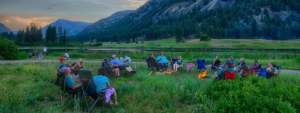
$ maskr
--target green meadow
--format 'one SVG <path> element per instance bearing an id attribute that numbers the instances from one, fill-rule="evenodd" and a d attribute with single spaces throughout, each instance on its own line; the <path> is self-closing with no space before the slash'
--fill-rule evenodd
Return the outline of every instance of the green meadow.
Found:
<path id="1" fill-rule="evenodd" d="M 117 79 L 113 75 L 109 75 L 110 82 L 111 86 L 115 88 L 118 94 L 119 106 L 109 107 L 105 105 L 98 105 L 94 108 L 93 112 L 183 112 L 286 112 L 293 113 L 300 112 L 300 79 L 299 75 L 287 74 L 281 74 L 278 78 L 264 79 L 256 76 L 252 76 L 240 80 L 237 74 L 235 81 L 225 81 L 213 82 L 213 75 L 207 66 L 210 78 L 208 80 L 202 79 L 197 79 L 198 71 L 194 68 L 193 73 L 187 73 L 185 69 L 181 70 L 177 73 L 172 75 L 149 75 L 150 69 L 147 70 L 146 64 L 138 64 L 137 73 L 132 76 L 126 74 L 121 78 Z M 65 108 L 60 102 L 60 88 L 54 84 L 56 77 L 56 69 L 60 63 L 36 63 L 14 64 L 0 64 L 0 88 L 1 92 L 0 101 L 0 111 L 5 113 L 12 112 L 44 112 L 48 113 L 59 112 L 86 112 L 86 107 L 84 103 L 74 111 L 72 111 L 73 105 Z M 96 70 L 102 65 L 99 63 L 84 63 L 84 69 L 90 70 L 96 77 Z"/>
<path id="2" fill-rule="evenodd" d="M 165 39 L 150 41 L 139 41 L 137 45 L 134 41 L 134 43 L 126 43 L 116 44 L 114 41 L 113 43 L 109 42 L 105 42 L 102 47 L 136 47 L 157 48 L 205 48 L 203 49 L 210 48 L 218 48 L 223 49 L 221 48 L 228 49 L 299 49 L 300 47 L 300 40 L 289 40 L 283 41 L 259 39 L 212 39 L 211 41 L 205 42 L 201 41 L 201 43 L 199 39 L 189 39 L 184 42 L 186 43 L 176 43 L 176 42 L 175 38 L 168 38 L 170 39 Z"/>

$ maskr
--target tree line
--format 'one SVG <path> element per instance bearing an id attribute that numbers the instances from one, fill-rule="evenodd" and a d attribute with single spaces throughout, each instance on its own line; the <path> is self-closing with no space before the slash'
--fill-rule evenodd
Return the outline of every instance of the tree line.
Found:
<path id="1" fill-rule="evenodd" d="M 180 36 L 188 39 L 191 34 L 194 34 L 196 38 L 200 38 L 201 34 L 206 34 L 215 39 L 250 39 L 259 38 L 275 40 L 280 40 L 295 39 L 300 37 L 300 15 L 299 17 L 300 9 L 300 0 L 262 0 L 264 1 L 256 0 L 234 0 L 234 4 L 229 7 L 219 7 L 211 10 L 201 11 L 205 4 L 195 7 L 189 12 L 178 17 L 166 13 L 167 18 L 158 18 L 158 21 L 154 21 L 153 16 L 162 13 L 163 10 L 176 3 L 185 1 L 192 2 L 196 2 L 193 0 L 166 0 L 160 2 L 154 1 L 150 2 L 151 10 L 146 7 L 141 7 L 137 12 L 130 14 L 121 20 L 110 26 L 105 29 L 91 33 L 75 36 L 70 39 L 73 41 L 87 41 L 90 39 L 96 39 L 100 41 L 119 41 L 123 42 L 132 41 L 136 41 L 139 36 L 146 40 L 154 40 L 167 38 L 177 36 L 180 31 Z M 146 12 L 147 13 L 138 20 L 135 18 Z M 289 14 L 286 18 L 282 18 L 281 13 Z M 204 0 L 207 4 L 212 0 Z"/>

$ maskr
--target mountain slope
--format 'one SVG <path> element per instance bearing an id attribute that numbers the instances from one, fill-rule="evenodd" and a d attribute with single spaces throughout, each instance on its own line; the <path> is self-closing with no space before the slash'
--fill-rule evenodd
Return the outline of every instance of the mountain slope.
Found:
<path id="1" fill-rule="evenodd" d="M 0 33 L 5 32 L 6 32 L 10 33 L 11 31 L 9 28 L 4 25 L 5 24 L 0 23 Z"/>
<path id="2" fill-rule="evenodd" d="M 87 34 L 75 36 L 73 40 L 86 41 L 83 37 L 88 37 L 102 41 L 137 41 L 137 39 L 142 40 L 153 40 L 167 38 L 180 34 L 184 38 L 188 38 L 193 33 L 197 39 L 202 34 L 207 34 L 213 38 L 225 39 L 232 38 L 236 39 L 249 38 L 261 38 L 279 40 L 294 39 L 300 37 L 300 14 L 300 0 L 262 0 L 264 1 L 256 0 L 150 0 L 132 13 L 115 23 L 108 26 L 104 29 L 94 31 Z"/>
<path id="3" fill-rule="evenodd" d="M 94 23 L 90 25 L 85 28 L 84 29 L 80 34 L 84 34 L 98 30 L 100 30 L 110 25 L 111 24 L 112 24 L 123 18 L 129 14 L 133 12 L 133 10 L 124 10 L 126 11 L 121 11 L 117 12 L 106 18 L 101 19 Z"/>
<path id="4" fill-rule="evenodd" d="M 69 36 L 73 36 L 78 34 L 80 32 L 87 26 L 92 24 L 93 23 L 89 23 L 77 21 L 71 21 L 62 19 L 58 19 L 58 20 L 48 25 L 43 28 L 42 29 L 43 37 L 45 37 L 46 31 L 49 25 L 54 26 L 56 26 L 57 30 L 59 25 L 60 26 L 63 28 L 61 29 L 65 29 L 66 27 Z"/>

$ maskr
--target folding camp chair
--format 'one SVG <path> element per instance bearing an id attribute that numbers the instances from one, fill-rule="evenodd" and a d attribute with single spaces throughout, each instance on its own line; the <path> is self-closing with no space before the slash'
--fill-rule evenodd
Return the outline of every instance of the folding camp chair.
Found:
<path id="1" fill-rule="evenodd" d="M 188 63 L 188 66 L 186 66 L 186 70 L 189 72 L 192 72 L 193 68 L 193 63 Z"/>
<path id="2" fill-rule="evenodd" d="M 79 96 L 78 95 L 78 93 L 81 91 L 75 92 L 70 92 L 68 91 L 69 87 L 68 86 L 65 82 L 65 76 L 61 75 L 63 76 L 60 76 L 59 80 L 60 90 L 60 95 L 61 103 L 63 104 L 67 99 L 71 99 L 72 95 L 74 100 L 75 95 Z M 68 94 L 66 98 L 65 99 L 63 94 L 65 94 L 63 93 Z M 67 107 L 72 101 L 68 103 L 67 104 L 65 107 Z"/>
<path id="3" fill-rule="evenodd" d="M 197 59 L 197 64 L 194 66 L 197 66 L 197 70 L 207 69 L 206 68 L 205 66 L 208 65 L 204 62 L 206 61 L 202 59 Z"/>
<path id="4" fill-rule="evenodd" d="M 229 79 L 233 81 L 235 80 L 236 71 L 232 72 L 234 73 L 227 72 L 229 71 L 225 71 L 225 80 L 227 81 Z"/>
<path id="5" fill-rule="evenodd" d="M 211 66 L 211 73 L 213 73 L 214 69 L 217 69 L 217 71 L 220 71 L 220 69 L 217 66 L 214 66 L 214 64 L 212 63 L 212 66 Z M 217 68 L 218 68 L 218 69 Z"/>
<path id="6" fill-rule="evenodd" d="M 267 68 L 260 68 L 260 71 L 259 76 L 261 76 L 263 78 L 267 77 L 266 76 Z"/>
<path id="7" fill-rule="evenodd" d="M 114 69 L 112 68 L 106 68 L 105 74 L 108 75 L 113 74 L 112 70 Z M 106 62 L 102 62 L 101 68 L 102 67 L 104 67 L 104 63 Z"/>
<path id="8" fill-rule="evenodd" d="M 152 64 L 148 62 L 148 58 L 145 58 L 146 64 L 147 62 L 148 68 L 147 69 L 151 68 L 152 72 L 154 69 L 154 67 L 150 65 Z M 157 69 L 157 71 L 158 71 L 158 70 Z"/>
<path id="9" fill-rule="evenodd" d="M 172 58 L 171 66 L 173 69 L 173 66 L 176 62 L 178 59 L 176 59 Z"/>

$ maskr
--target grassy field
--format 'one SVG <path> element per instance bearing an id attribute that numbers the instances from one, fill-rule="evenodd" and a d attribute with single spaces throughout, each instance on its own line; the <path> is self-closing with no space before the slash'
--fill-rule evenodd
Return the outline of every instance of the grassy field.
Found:
<path id="1" fill-rule="evenodd" d="M 169 39 L 165 39 L 152 41 L 144 41 L 144 43 L 139 42 L 138 44 L 134 43 L 130 43 L 128 44 L 124 43 L 118 44 L 114 43 L 112 44 L 109 42 L 104 42 L 102 47 L 137 47 L 158 48 L 222 48 L 241 49 L 299 49 L 300 47 L 300 40 L 296 40 L 278 41 L 274 40 L 254 39 L 212 39 L 211 41 L 207 42 L 203 42 L 198 39 L 192 39 L 188 40 L 184 43 L 176 43 L 176 41 L 173 37 Z"/>
<path id="2" fill-rule="evenodd" d="M 251 77 L 241 80 L 237 78 L 234 82 L 226 81 L 215 82 L 211 79 L 206 80 L 202 79 L 197 79 L 197 75 L 200 73 L 195 70 L 191 73 L 187 73 L 184 69 L 173 75 L 147 75 L 151 71 L 146 69 L 146 64 L 139 64 L 136 75 L 132 76 L 125 75 L 125 77 L 118 79 L 109 75 L 110 83 L 116 90 L 118 94 L 119 106 L 110 108 L 97 106 L 93 112 L 286 112 L 293 113 L 300 112 L 300 97 L 299 93 L 300 89 L 300 79 L 299 75 L 295 75 L 283 74 L 279 77 L 270 79 L 264 79 L 257 77 Z M 23 64 L 6 64 L 0 65 L 0 88 L 1 92 L 0 101 L 0 112 L 12 112 L 81 112 L 82 110 L 71 111 L 72 106 L 64 109 L 59 100 L 59 87 L 54 85 L 56 78 L 56 68 L 60 63 L 27 63 Z M 90 70 L 95 75 L 97 69 L 102 64 L 96 63 L 85 63 L 83 68 Z M 86 111 L 82 104 L 83 112 Z M 212 73 L 208 74 L 213 77 Z"/>

